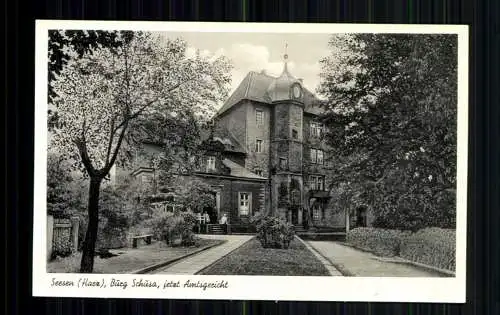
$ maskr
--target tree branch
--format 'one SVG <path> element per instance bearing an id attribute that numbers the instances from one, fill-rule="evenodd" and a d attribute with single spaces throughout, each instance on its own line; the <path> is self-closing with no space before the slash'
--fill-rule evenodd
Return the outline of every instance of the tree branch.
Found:
<path id="1" fill-rule="evenodd" d="M 88 173 L 91 177 L 95 176 L 95 169 L 92 164 L 90 157 L 89 157 L 85 141 L 84 139 L 78 139 L 73 141 L 77 147 L 78 148 L 80 157 L 84 166 Z"/>
<path id="2" fill-rule="evenodd" d="M 116 132 L 114 128 L 115 120 L 116 116 L 112 118 L 110 122 L 110 134 L 109 139 L 106 156 L 105 163 L 108 165 L 111 152 L 111 149 L 114 137 L 115 132 Z"/>
<path id="3" fill-rule="evenodd" d="M 116 161 L 118 153 L 121 147 L 128 125 L 128 121 L 122 128 L 118 141 L 116 145 L 111 159 L 102 170 L 105 176 L 107 174 L 113 166 Z"/>
<path id="4" fill-rule="evenodd" d="M 128 124 L 128 120 L 129 121 L 136 118 L 142 114 L 147 108 L 156 102 L 161 98 L 159 97 L 156 98 L 148 102 L 137 110 L 135 113 L 126 116 L 122 122 L 115 128 L 116 130 L 120 129 L 123 125 Z M 184 81 L 177 84 L 173 86 L 166 91 L 166 93 L 170 93 L 184 84 L 193 80 L 194 79 L 191 79 Z"/>

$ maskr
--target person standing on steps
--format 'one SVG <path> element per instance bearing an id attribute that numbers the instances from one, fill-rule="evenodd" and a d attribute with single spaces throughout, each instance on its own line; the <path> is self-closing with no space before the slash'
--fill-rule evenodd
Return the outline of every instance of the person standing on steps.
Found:
<path id="1" fill-rule="evenodd" d="M 204 210 L 203 216 L 205 224 L 205 233 L 208 233 L 208 224 L 210 224 L 210 218 L 209 214 L 205 211 Z"/>
<path id="2" fill-rule="evenodd" d="M 226 213 L 224 213 L 219 222 L 222 226 L 223 224 L 224 233 L 227 234 L 228 230 L 227 228 L 228 220 Z"/>

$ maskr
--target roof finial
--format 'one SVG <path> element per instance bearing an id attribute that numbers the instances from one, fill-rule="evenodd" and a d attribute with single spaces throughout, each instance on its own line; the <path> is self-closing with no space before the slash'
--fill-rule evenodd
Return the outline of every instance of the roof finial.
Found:
<path id="1" fill-rule="evenodd" d="M 285 43 L 285 52 L 283 56 L 284 60 L 284 66 L 283 71 L 281 75 L 282 76 L 289 75 L 288 72 L 288 55 L 287 53 L 288 43 Z"/>

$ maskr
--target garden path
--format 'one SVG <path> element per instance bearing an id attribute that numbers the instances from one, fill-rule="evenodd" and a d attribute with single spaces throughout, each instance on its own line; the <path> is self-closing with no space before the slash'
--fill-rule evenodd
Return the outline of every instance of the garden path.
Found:
<path id="1" fill-rule="evenodd" d="M 228 241 L 223 244 L 217 246 L 181 260 L 171 265 L 159 269 L 151 272 L 157 274 L 187 274 L 192 275 L 203 269 L 239 247 L 255 236 L 251 235 L 200 235 L 198 236 L 204 238 L 223 239 Z"/>
<path id="2" fill-rule="evenodd" d="M 341 270 L 347 271 L 355 276 L 368 277 L 431 277 L 442 276 L 439 274 L 430 272 L 405 264 L 386 261 L 382 258 L 366 252 L 349 247 L 333 241 L 308 241 L 309 244 L 324 257 L 331 261 L 334 266 Z"/>

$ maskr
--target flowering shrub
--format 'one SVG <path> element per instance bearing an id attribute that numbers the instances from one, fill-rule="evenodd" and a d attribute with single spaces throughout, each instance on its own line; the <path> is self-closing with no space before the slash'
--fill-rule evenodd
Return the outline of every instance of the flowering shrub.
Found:
<path id="1" fill-rule="evenodd" d="M 268 216 L 269 217 L 256 218 L 257 230 L 257 238 L 261 243 L 264 248 L 283 248 L 287 249 L 291 241 L 294 237 L 294 232 L 293 225 L 280 218 Z"/>
<path id="2" fill-rule="evenodd" d="M 395 230 L 372 228 L 363 228 L 359 227 L 349 231 L 346 237 L 347 242 L 357 247 L 367 250 L 369 250 L 378 255 L 389 256 L 395 256 L 399 255 L 401 243 L 405 235 L 409 235 L 409 232 Z"/>
<path id="3" fill-rule="evenodd" d="M 454 271 L 456 255 L 455 251 L 456 247 L 456 230 L 436 228 L 426 228 L 405 237 L 401 245 L 400 257 L 413 261 L 429 265 L 443 269 Z"/>

